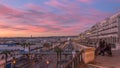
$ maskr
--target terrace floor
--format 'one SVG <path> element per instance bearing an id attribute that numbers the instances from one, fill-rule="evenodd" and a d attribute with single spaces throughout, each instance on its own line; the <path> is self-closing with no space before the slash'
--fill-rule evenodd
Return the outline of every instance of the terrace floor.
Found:
<path id="1" fill-rule="evenodd" d="M 120 68 L 120 50 L 115 50 L 117 51 L 112 51 L 113 55 L 112 57 L 106 56 L 108 55 L 102 56 L 100 56 L 100 55 L 96 57 L 95 64 L 93 65 L 100 66 L 99 68 Z"/>

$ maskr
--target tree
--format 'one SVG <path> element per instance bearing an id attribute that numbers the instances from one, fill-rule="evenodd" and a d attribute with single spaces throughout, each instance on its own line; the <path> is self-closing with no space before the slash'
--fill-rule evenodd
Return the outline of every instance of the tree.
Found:
<path id="1" fill-rule="evenodd" d="M 52 45 L 49 43 L 45 43 L 44 42 L 43 47 L 50 48 Z"/>
<path id="2" fill-rule="evenodd" d="M 57 46 L 54 48 L 54 50 L 57 54 L 57 68 L 58 66 L 58 58 L 61 62 L 61 57 L 62 49 Z"/>
<path id="3" fill-rule="evenodd" d="M 23 43 L 19 43 L 25 50 L 26 44 L 25 42 L 24 42 Z"/>
<path id="4" fill-rule="evenodd" d="M 10 51 L 4 50 L 6 51 L 3 51 L 0 53 L 5 55 L 5 68 L 6 68 L 7 61 L 8 55 L 9 53 L 10 55 Z"/>
<path id="5" fill-rule="evenodd" d="M 29 51 L 28 53 L 28 55 L 27 53 L 29 60 L 30 58 L 30 46 L 34 44 L 32 43 L 28 42 L 24 42 L 19 44 L 25 49 L 27 46 Z"/>
<path id="6" fill-rule="evenodd" d="M 33 44 L 29 42 L 24 44 L 26 44 L 26 47 L 28 47 L 30 53 L 30 46 L 33 45 Z"/>
<path id="7" fill-rule="evenodd" d="M 28 42 L 24 42 L 19 44 L 25 49 L 27 46 L 29 49 L 30 52 L 30 46 L 35 44 Z"/>

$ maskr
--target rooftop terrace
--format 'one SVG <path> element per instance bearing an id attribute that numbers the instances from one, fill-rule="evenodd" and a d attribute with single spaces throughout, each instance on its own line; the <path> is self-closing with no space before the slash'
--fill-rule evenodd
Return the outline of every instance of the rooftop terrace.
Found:
<path id="1" fill-rule="evenodd" d="M 120 68 L 120 50 L 115 50 L 117 51 L 113 51 L 113 56 L 112 57 L 106 56 L 108 55 L 104 56 L 97 56 L 96 60 L 94 61 L 96 61 L 95 66 L 97 66 L 101 68 Z"/>

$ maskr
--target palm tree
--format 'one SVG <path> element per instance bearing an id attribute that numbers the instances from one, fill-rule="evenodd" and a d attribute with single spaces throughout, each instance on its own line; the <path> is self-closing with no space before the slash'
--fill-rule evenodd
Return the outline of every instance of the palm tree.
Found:
<path id="1" fill-rule="evenodd" d="M 28 42 L 24 42 L 19 44 L 24 48 L 24 51 L 26 47 L 28 47 L 28 51 L 29 50 L 27 55 L 30 60 L 30 46 L 34 44 L 29 42 Z"/>
<path id="2" fill-rule="evenodd" d="M 7 61 L 8 55 L 9 53 L 10 55 L 10 51 L 4 50 L 6 51 L 2 51 L 0 54 L 4 54 L 5 56 L 5 68 L 6 68 Z"/>
<path id="3" fill-rule="evenodd" d="M 29 59 L 30 57 L 30 53 L 31 49 L 30 46 L 34 44 L 29 42 L 27 44 L 26 42 L 26 47 L 28 47 L 29 51 L 28 56 L 29 54 Z"/>
<path id="4" fill-rule="evenodd" d="M 58 58 L 61 62 L 61 57 L 62 49 L 57 46 L 54 48 L 54 50 L 57 54 L 57 68 L 58 68 Z"/>
<path id="5" fill-rule="evenodd" d="M 28 47 L 30 53 L 30 47 L 32 44 L 28 42 L 29 43 L 25 43 L 26 47 Z"/>
<path id="6" fill-rule="evenodd" d="M 26 48 L 27 46 L 29 51 L 29 55 L 30 57 L 30 53 L 31 49 L 30 46 L 34 44 L 29 42 L 27 43 L 26 44 Z"/>
<path id="7" fill-rule="evenodd" d="M 34 44 L 33 43 L 27 42 L 28 43 L 24 42 L 19 44 L 25 49 L 27 46 L 29 50 L 30 52 L 30 46 Z"/>
<path id="8" fill-rule="evenodd" d="M 25 42 L 24 42 L 23 43 L 19 43 L 25 50 L 26 44 Z"/>
<path id="9" fill-rule="evenodd" d="M 44 42 L 43 47 L 50 48 L 52 45 L 49 43 L 45 43 Z"/>

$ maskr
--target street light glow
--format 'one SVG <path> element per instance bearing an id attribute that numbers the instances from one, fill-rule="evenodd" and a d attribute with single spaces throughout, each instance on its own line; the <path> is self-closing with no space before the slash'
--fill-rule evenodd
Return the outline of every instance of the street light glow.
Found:
<path id="1" fill-rule="evenodd" d="M 46 60 L 46 64 L 49 64 L 51 62 L 47 61 Z"/>

